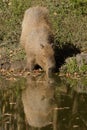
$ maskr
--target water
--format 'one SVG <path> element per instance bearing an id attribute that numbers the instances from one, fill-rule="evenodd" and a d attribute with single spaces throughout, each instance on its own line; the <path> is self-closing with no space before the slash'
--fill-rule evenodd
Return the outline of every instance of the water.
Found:
<path id="1" fill-rule="evenodd" d="M 87 130 L 87 77 L 77 78 L 72 77 L 72 78 L 59 77 L 55 75 L 53 77 L 49 78 L 44 74 L 41 74 L 37 75 L 30 75 L 25 78 L 21 77 L 22 78 L 12 78 L 0 77 L 0 130 Z"/>

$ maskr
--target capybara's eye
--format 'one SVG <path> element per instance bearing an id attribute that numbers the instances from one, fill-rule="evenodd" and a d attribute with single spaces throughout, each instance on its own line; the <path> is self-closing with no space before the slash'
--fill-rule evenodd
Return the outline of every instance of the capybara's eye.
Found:
<path id="1" fill-rule="evenodd" d="M 40 44 L 41 48 L 44 48 L 44 45 L 42 44 Z"/>

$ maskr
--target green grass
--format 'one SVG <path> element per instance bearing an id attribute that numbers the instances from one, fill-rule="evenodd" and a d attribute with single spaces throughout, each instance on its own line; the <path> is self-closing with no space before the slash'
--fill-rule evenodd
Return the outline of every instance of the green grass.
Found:
<path id="1" fill-rule="evenodd" d="M 72 44 L 78 47 L 83 50 L 86 50 L 87 52 L 87 0 L 44 0 L 45 1 L 41 0 L 10 0 L 7 2 L 3 2 L 3 0 L 0 0 L 0 47 L 2 47 L 3 52 L 0 52 L 0 55 L 5 55 L 9 57 L 10 57 L 11 61 L 12 61 L 25 58 L 25 52 L 22 52 L 24 51 L 17 49 L 19 48 L 18 46 L 20 42 L 21 28 L 21 26 L 25 10 L 29 8 L 30 7 L 39 5 L 41 6 L 45 6 L 48 8 L 50 16 L 50 19 L 53 26 L 53 31 L 55 36 L 54 41 L 55 44 L 62 48 L 64 44 Z M 84 64 L 79 68 L 74 58 L 73 57 L 65 66 L 66 72 L 74 73 L 75 72 L 85 73 L 87 70 L 87 65 Z M 13 51 L 12 56 L 11 58 L 10 51 Z"/>
<path id="2" fill-rule="evenodd" d="M 60 68 L 60 72 L 73 74 L 76 73 L 82 75 L 86 74 L 87 76 L 87 63 L 84 62 L 84 59 L 82 59 L 81 63 L 78 63 L 76 57 L 71 57 L 67 59 L 66 60 L 66 61 L 64 65 Z M 85 58 L 85 60 L 86 60 L 86 59 Z"/>
<path id="3" fill-rule="evenodd" d="M 30 7 L 38 5 L 45 6 L 49 9 L 50 14 L 50 18 L 52 22 L 53 26 L 53 30 L 55 35 L 55 44 L 61 43 L 59 44 L 71 43 L 83 48 L 83 47 L 85 48 L 87 44 L 87 0 L 54 0 L 56 1 L 50 0 L 32 0 L 34 1 L 30 0 L 9 0 L 9 2 L 4 2 L 1 0 L 0 3 L 0 43 L 1 43 L 5 42 L 9 44 L 9 42 L 13 44 L 15 43 L 18 44 L 19 42 L 20 35 L 21 31 L 21 25 L 24 13 L 25 10 Z"/>

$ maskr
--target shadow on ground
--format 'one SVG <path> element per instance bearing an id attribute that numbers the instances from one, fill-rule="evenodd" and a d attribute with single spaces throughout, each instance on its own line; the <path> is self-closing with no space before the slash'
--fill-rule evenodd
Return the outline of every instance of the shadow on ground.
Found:
<path id="1" fill-rule="evenodd" d="M 66 58 L 74 56 L 79 53 L 80 53 L 80 49 L 75 46 L 75 45 L 68 43 L 64 44 L 62 47 L 56 46 L 54 46 L 55 55 L 56 67 L 56 71 L 59 71 L 59 69 L 64 63 L 66 59 Z"/>

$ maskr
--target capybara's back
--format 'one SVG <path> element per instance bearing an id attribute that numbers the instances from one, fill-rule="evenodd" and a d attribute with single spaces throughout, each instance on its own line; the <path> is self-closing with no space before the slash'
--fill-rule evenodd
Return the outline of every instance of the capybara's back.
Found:
<path id="1" fill-rule="evenodd" d="M 24 20 L 22 26 L 23 28 L 27 27 L 27 23 L 29 25 L 34 25 L 31 27 L 35 26 L 35 27 L 39 25 L 41 23 L 46 23 L 47 25 L 48 19 L 48 11 L 45 7 L 41 7 L 37 6 L 38 7 L 33 7 L 28 9 L 25 11 Z"/>
<path id="2" fill-rule="evenodd" d="M 21 43 L 24 44 L 25 47 L 26 42 L 25 44 L 26 40 L 32 41 L 31 42 L 34 44 L 36 44 L 36 42 L 34 43 L 33 41 L 34 39 L 37 40 L 36 38 L 38 38 L 39 42 L 40 42 L 45 39 L 45 40 L 49 40 L 46 38 L 50 37 L 48 36 L 49 34 L 52 35 L 52 33 L 50 27 L 50 23 L 48 19 L 48 11 L 45 7 L 41 7 L 37 6 L 38 7 L 29 8 L 29 9 L 25 11 L 24 18 L 22 24 L 22 30 L 21 39 Z M 44 44 L 44 41 L 43 42 Z"/>
<path id="3" fill-rule="evenodd" d="M 37 6 L 38 7 L 33 7 L 28 9 L 28 10 L 25 11 L 24 17 L 22 25 L 22 29 L 21 38 L 21 43 L 25 49 L 27 57 L 27 63 L 30 70 L 30 71 L 34 68 L 35 64 L 38 64 L 40 66 L 47 72 L 49 68 L 55 67 L 54 66 L 55 62 L 54 57 L 54 52 L 51 45 L 51 41 L 53 37 L 53 34 L 52 33 L 50 24 L 48 16 L 48 11 L 45 7 L 41 7 Z M 44 48 L 48 48 L 48 50 L 46 49 Z"/>

